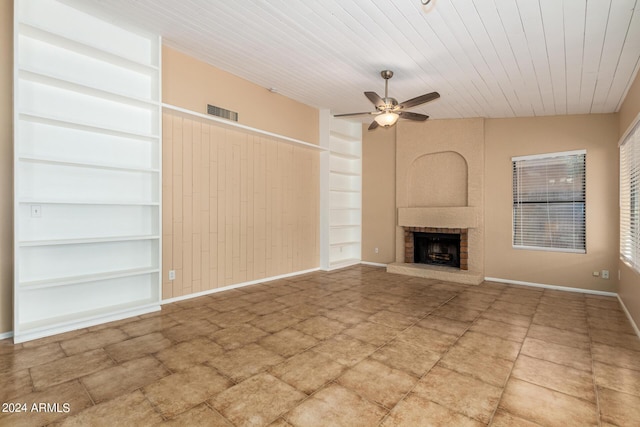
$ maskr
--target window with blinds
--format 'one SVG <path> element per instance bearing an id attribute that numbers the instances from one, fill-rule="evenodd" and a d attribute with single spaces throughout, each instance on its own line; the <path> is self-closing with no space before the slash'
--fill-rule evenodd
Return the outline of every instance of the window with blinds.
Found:
<path id="1" fill-rule="evenodd" d="M 582 253 L 586 252 L 585 193 L 585 168 L 586 150 L 574 151 L 512 158 L 513 184 L 513 248 L 556 251 Z"/>
<path id="2" fill-rule="evenodd" d="M 620 256 L 622 260 L 628 263 L 636 270 L 640 272 L 640 122 L 637 122 L 622 140 L 620 147 Z"/>

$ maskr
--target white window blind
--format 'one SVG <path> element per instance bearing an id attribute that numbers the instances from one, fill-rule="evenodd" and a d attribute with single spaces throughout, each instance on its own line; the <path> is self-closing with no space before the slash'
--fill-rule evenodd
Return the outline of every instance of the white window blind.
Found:
<path id="1" fill-rule="evenodd" d="M 513 244 L 514 248 L 586 253 L 585 209 L 585 168 L 586 150 L 512 158 L 513 178 Z"/>
<path id="2" fill-rule="evenodd" d="M 638 271 L 640 271 L 640 122 L 638 122 L 623 140 L 620 146 L 620 257 Z"/>

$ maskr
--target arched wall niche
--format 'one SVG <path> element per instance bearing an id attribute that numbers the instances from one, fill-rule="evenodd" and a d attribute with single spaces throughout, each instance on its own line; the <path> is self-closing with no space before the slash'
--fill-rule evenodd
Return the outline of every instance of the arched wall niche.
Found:
<path id="1" fill-rule="evenodd" d="M 458 153 L 451 150 L 423 155 L 415 159 L 409 167 L 407 184 L 409 207 L 456 207 L 468 205 L 468 166 L 466 160 Z"/>

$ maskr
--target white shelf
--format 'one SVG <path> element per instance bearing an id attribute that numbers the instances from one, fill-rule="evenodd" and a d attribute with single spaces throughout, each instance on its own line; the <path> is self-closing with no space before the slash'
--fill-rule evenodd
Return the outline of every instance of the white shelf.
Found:
<path id="1" fill-rule="evenodd" d="M 159 268 L 141 268 L 139 269 L 134 269 L 117 271 L 85 275 L 81 275 L 68 277 L 22 282 L 20 284 L 20 290 L 21 292 L 54 287 L 66 286 L 80 283 L 106 280 L 155 273 L 159 273 Z"/>
<path id="2" fill-rule="evenodd" d="M 99 309 L 83 311 L 44 320 L 30 322 L 21 324 L 21 330 L 27 333 L 34 333 L 40 331 L 51 329 L 53 323 L 58 328 L 62 329 L 69 325 L 76 323 L 80 317 L 84 322 L 97 318 L 104 317 L 108 315 L 112 316 L 134 309 L 143 309 L 148 307 L 159 306 L 159 302 L 154 298 L 144 298 L 146 299 L 137 300 L 121 304 L 109 306 Z"/>
<path id="3" fill-rule="evenodd" d="M 331 137 L 353 143 L 361 143 L 361 136 L 355 136 L 339 131 L 335 130 L 331 130 L 330 133 Z"/>
<path id="4" fill-rule="evenodd" d="M 161 225 L 162 154 L 161 143 L 161 41 L 159 36 L 121 27 L 112 21 L 76 9 L 63 0 L 39 0 L 35 2 L 16 2 L 14 33 L 14 248 L 14 340 L 20 342 L 159 309 L 161 297 L 162 246 Z"/>
<path id="5" fill-rule="evenodd" d="M 359 224 L 334 224 L 329 226 L 332 229 L 343 229 L 358 228 L 362 226 Z"/>
<path id="6" fill-rule="evenodd" d="M 119 129 L 115 129 L 90 123 L 78 121 L 70 121 L 70 120 L 53 116 L 24 111 L 19 111 L 19 117 L 21 120 L 34 121 L 50 125 L 66 127 L 93 132 L 97 132 L 114 135 L 119 137 L 136 138 L 146 140 L 159 140 L 159 134 L 142 133 Z"/>
<path id="7" fill-rule="evenodd" d="M 19 34 L 49 44 L 61 47 L 67 50 L 102 61 L 135 71 L 136 72 L 150 75 L 158 73 L 159 67 L 155 65 L 125 57 L 117 53 L 109 51 L 97 46 L 81 41 L 72 39 L 32 23 L 22 22 L 19 26 Z"/>
<path id="8" fill-rule="evenodd" d="M 362 209 L 358 207 L 331 207 L 330 210 L 335 211 L 359 211 Z"/>
<path id="9" fill-rule="evenodd" d="M 159 239 L 160 235 L 140 235 L 138 236 L 116 236 L 110 237 L 88 238 L 65 239 L 30 241 L 22 241 L 17 244 L 21 247 L 47 246 L 62 245 L 83 244 L 130 241 L 143 240 L 152 240 Z"/>
<path id="10" fill-rule="evenodd" d="M 349 160 L 360 160 L 360 156 L 352 154 L 338 151 L 331 151 L 331 155 L 334 156 Z"/>
<path id="11" fill-rule="evenodd" d="M 360 177 L 362 173 L 358 172 L 349 171 L 339 170 L 330 170 L 330 173 L 335 174 L 347 176 L 351 176 Z"/>
<path id="12" fill-rule="evenodd" d="M 362 243 L 359 241 L 348 241 L 346 242 L 339 242 L 331 243 L 330 246 L 333 247 L 348 246 Z"/>
<path id="13" fill-rule="evenodd" d="M 73 161 L 51 158 L 52 157 L 39 156 L 19 155 L 17 160 L 28 162 L 33 162 L 53 164 L 65 166 L 92 168 L 112 170 L 117 170 L 131 172 L 139 172 L 156 173 L 161 172 L 156 168 L 142 168 L 119 166 L 114 164 L 112 165 L 96 163 Z"/>
<path id="14" fill-rule="evenodd" d="M 340 188 L 330 188 L 330 191 L 346 193 L 359 193 L 361 192 L 360 189 L 356 189 Z"/>
<path id="15" fill-rule="evenodd" d="M 126 94 L 109 91 L 93 86 L 74 82 L 62 77 L 51 74 L 46 72 L 28 68 L 29 67 L 19 67 L 19 73 L 23 79 L 37 83 L 44 84 L 62 89 L 78 92 L 102 98 L 108 100 L 132 105 L 143 108 L 159 108 L 160 103 L 152 100 L 131 96 Z"/>

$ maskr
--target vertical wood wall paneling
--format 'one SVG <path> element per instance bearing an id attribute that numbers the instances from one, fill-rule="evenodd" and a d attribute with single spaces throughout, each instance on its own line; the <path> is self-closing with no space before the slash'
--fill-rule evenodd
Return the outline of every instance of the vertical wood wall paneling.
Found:
<path id="1" fill-rule="evenodd" d="M 163 270 L 163 298 L 168 299 L 248 281 L 314 268 L 319 265 L 319 152 L 297 147 L 266 137 L 186 118 L 166 111 L 163 115 Z M 168 281 L 168 271 L 176 270 L 176 280 Z"/>

